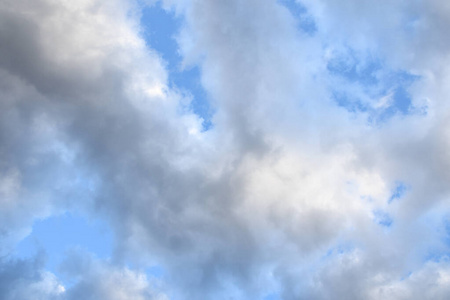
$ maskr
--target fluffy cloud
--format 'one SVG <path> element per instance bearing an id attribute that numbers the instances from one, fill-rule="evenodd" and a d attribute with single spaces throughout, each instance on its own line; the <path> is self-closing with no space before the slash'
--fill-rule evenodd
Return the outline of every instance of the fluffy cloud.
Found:
<path id="1" fill-rule="evenodd" d="M 155 291 L 157 282 L 152 285 L 145 274 L 133 271 L 127 268 L 115 266 L 110 263 L 99 261 L 80 251 L 73 250 L 61 267 L 63 273 L 71 278 L 77 278 L 78 280 L 74 285 L 66 290 L 62 296 L 63 299 L 101 299 L 124 300 L 130 299 L 163 300 L 169 299 L 162 293 Z"/>
<path id="2" fill-rule="evenodd" d="M 32 298 L 37 299 L 58 299 L 59 296 L 65 292 L 64 287 L 60 284 L 55 276 L 51 273 L 43 270 L 45 257 L 40 253 L 35 258 L 28 260 L 23 260 L 9 261 L 2 259 L 0 262 L 0 295 L 2 299 L 15 299 L 19 300 Z"/>
<path id="3" fill-rule="evenodd" d="M 68 277 L 78 281 L 63 291 L 58 278 L 33 261 L 1 261 L 3 282 L 16 282 L 8 292 L 2 287 L 5 299 L 21 299 L 18 290 L 43 292 L 42 300 L 60 297 L 71 299 L 260 299 L 273 294 L 285 299 L 395 299 L 444 297 L 448 278 L 446 231 L 450 180 L 448 86 L 448 46 L 445 37 L 448 6 L 439 0 L 411 5 L 401 0 L 378 5 L 353 0 L 338 5 L 332 1 L 290 1 L 163 1 L 163 6 L 184 18 L 177 39 L 185 68 L 196 64 L 201 70 L 201 82 L 216 109 L 211 130 L 202 131 L 201 118 L 190 110 L 188 101 L 171 86 L 160 55 L 147 47 L 140 35 L 139 17 L 144 3 L 120 1 L 0 1 L 0 110 L 0 255 L 11 256 L 17 243 L 30 232 L 33 221 L 73 209 L 107 221 L 115 235 L 115 252 L 109 263 L 84 255 L 71 255 L 62 266 Z M 158 264 L 164 271 L 164 294 L 155 292 L 145 275 L 122 266 L 128 263 L 144 268 Z M 299 27 L 295 7 L 313 21 L 317 30 L 310 33 Z M 418 293 L 418 281 L 429 288 L 427 293 Z"/>
<path id="4" fill-rule="evenodd" d="M 71 286 L 66 288 L 55 275 L 45 270 L 45 256 L 42 252 L 37 254 L 34 258 L 8 261 L 2 259 L 0 270 L 1 283 L 0 288 L 0 295 L 4 300 L 39 299 L 52 299 L 56 300 L 73 299 L 103 299 L 120 300 L 135 299 L 162 300 L 169 299 L 162 293 L 156 291 L 158 283 L 155 281 L 151 283 L 145 274 L 122 267 L 113 265 L 109 262 L 100 261 L 79 250 L 73 249 L 61 266 L 61 272 L 71 279 Z"/>

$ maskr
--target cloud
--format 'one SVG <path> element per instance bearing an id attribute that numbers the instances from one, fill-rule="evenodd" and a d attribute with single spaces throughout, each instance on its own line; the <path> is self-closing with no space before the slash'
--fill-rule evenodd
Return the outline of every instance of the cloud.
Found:
<path id="1" fill-rule="evenodd" d="M 154 291 L 158 288 L 156 280 L 153 285 L 144 273 L 133 271 L 127 268 L 116 266 L 108 262 L 97 260 L 89 255 L 78 250 L 72 250 L 66 259 L 62 264 L 61 271 L 70 278 L 76 278 L 76 283 L 65 291 L 63 299 L 108 299 L 117 300 L 135 299 L 158 300 L 167 300 L 167 296 L 160 292 Z"/>
<path id="2" fill-rule="evenodd" d="M 57 300 L 82 299 L 116 299 L 121 300 L 132 299 L 163 300 L 168 299 L 166 295 L 157 291 L 158 287 L 157 281 L 151 281 L 144 273 L 131 270 L 127 268 L 114 265 L 106 261 L 101 261 L 94 258 L 80 250 L 72 249 L 61 266 L 61 273 L 69 278 L 69 285 L 65 287 L 59 278 L 52 273 L 45 270 L 45 254 L 40 252 L 30 259 L 10 260 L 1 260 L 0 265 L 0 276 L 1 280 L 0 295 L 4 300 L 35 299 L 52 299 Z"/>
<path id="3" fill-rule="evenodd" d="M 51 273 L 44 270 L 44 257 L 42 253 L 38 253 L 34 258 L 27 260 L 22 260 L 8 261 L 3 258 L 0 262 L 0 294 L 1 298 L 6 300 L 15 299 L 19 300 L 32 298 L 37 299 L 57 299 L 65 291 L 63 286 L 59 283 L 57 278 Z"/>
<path id="4" fill-rule="evenodd" d="M 169 75 L 161 58 L 142 38 L 139 20 L 143 2 L 85 0 L 73 2 L 3 0 L 0 5 L 0 84 L 0 229 L 2 264 L 4 282 L 20 282 L 9 291 L 2 289 L 6 299 L 21 299 L 18 290 L 64 299 L 260 299 L 275 293 L 284 299 L 353 299 L 402 298 L 417 294 L 415 283 L 426 277 L 437 283 L 425 298 L 444 296 L 447 271 L 445 235 L 441 232 L 448 213 L 450 172 L 447 87 L 449 73 L 445 30 L 447 5 L 438 1 L 409 5 L 399 0 L 374 7 L 372 3 L 350 1 L 337 5 L 331 1 L 304 1 L 302 5 L 315 25 L 314 34 L 299 28 L 292 6 L 273 1 L 165 1 L 161 4 L 183 18 L 177 40 L 185 68 L 196 64 L 201 71 L 201 82 L 216 111 L 210 130 L 202 131 L 202 119 L 189 109 L 189 101 L 168 82 Z M 72 253 L 61 266 L 64 275 L 76 283 L 63 289 L 60 279 L 45 269 L 45 264 L 11 258 L 17 243 L 31 231 L 33 221 L 68 211 L 80 211 L 89 216 L 106 220 L 115 236 L 114 255 L 104 262 L 88 254 Z M 141 271 L 156 265 L 165 271 L 161 279 L 164 292 L 159 292 Z M 368 109 L 352 109 L 336 100 L 336 91 L 342 91 L 351 103 L 363 103 Z M 402 88 L 409 105 L 401 107 L 395 91 Z M 429 251 L 443 254 L 437 262 L 426 261 Z M 393 106 L 392 112 L 378 122 L 370 121 Z M 409 189 L 401 195 L 395 194 L 400 182 Z"/>

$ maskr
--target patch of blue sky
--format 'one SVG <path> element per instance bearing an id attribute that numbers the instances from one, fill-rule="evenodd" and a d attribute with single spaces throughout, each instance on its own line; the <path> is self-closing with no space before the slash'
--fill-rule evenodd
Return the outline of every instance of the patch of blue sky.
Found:
<path id="1" fill-rule="evenodd" d="M 165 10 L 158 1 L 157 3 L 151 6 L 147 6 L 143 9 L 141 20 L 142 35 L 149 47 L 159 53 L 167 64 L 167 68 L 169 76 L 169 86 L 182 92 L 192 99 L 190 103 L 190 109 L 201 118 L 203 119 L 203 130 L 209 130 L 212 126 L 212 119 L 214 111 L 208 100 L 207 94 L 203 88 L 201 82 L 201 70 L 197 65 L 182 70 L 182 58 L 179 52 L 176 37 L 184 21 L 180 17 L 176 16 L 174 12 Z"/>
<path id="2" fill-rule="evenodd" d="M 408 271 L 405 275 L 400 278 L 400 281 L 404 281 L 410 278 L 413 273 L 412 271 Z"/>
<path id="3" fill-rule="evenodd" d="M 433 251 L 429 251 L 425 256 L 424 261 L 427 262 L 432 262 L 439 263 L 446 262 L 450 261 L 450 253 L 447 249 L 447 251 L 443 250 L 435 250 Z"/>
<path id="4" fill-rule="evenodd" d="M 450 218 L 447 214 L 443 219 L 442 223 L 438 225 L 438 232 L 441 238 L 441 242 L 443 243 L 443 247 L 445 248 L 445 252 L 444 254 L 450 257 Z"/>
<path id="5" fill-rule="evenodd" d="M 173 72 L 177 71 L 181 61 L 181 57 L 178 51 L 178 46 L 176 40 L 176 35 L 182 24 L 182 20 L 174 14 L 174 12 L 167 11 L 161 7 L 159 2 L 151 6 L 144 7 L 142 12 L 141 21 L 142 35 L 148 45 L 159 53 L 168 65 L 168 71 Z"/>
<path id="6" fill-rule="evenodd" d="M 381 226 L 386 228 L 390 228 L 393 224 L 393 218 L 387 212 L 380 210 L 376 210 L 372 212 L 374 222 Z"/>
<path id="7" fill-rule="evenodd" d="M 369 101 L 360 99 L 361 95 L 353 95 L 350 88 L 342 89 L 334 88 L 333 93 L 333 97 L 338 105 L 353 113 L 367 113 L 369 123 L 378 124 L 388 120 L 398 114 L 405 115 L 417 113 L 419 110 L 413 106 L 411 96 L 407 89 L 415 82 L 420 79 L 420 77 L 402 70 L 393 70 L 388 68 L 383 64 L 382 60 L 369 53 L 359 53 L 352 49 L 347 48 L 343 51 L 334 54 L 329 60 L 327 64 L 327 69 L 331 75 L 344 81 L 347 87 L 353 86 L 364 92 L 368 99 L 374 99 L 374 101 Z"/>
<path id="8" fill-rule="evenodd" d="M 106 223 L 99 220 L 89 220 L 80 215 L 66 213 L 61 215 L 34 222 L 31 234 L 19 243 L 16 250 L 16 255 L 20 258 L 26 258 L 31 257 L 37 253 L 42 251 L 46 254 L 47 260 L 46 265 L 47 269 L 57 274 L 59 264 L 64 260 L 66 251 L 72 248 L 80 248 L 92 253 L 99 258 L 106 259 L 110 257 L 113 247 L 113 236 Z"/>
<path id="9" fill-rule="evenodd" d="M 152 278 L 161 278 L 163 277 L 165 273 L 163 268 L 162 267 L 158 265 L 154 265 L 146 269 L 145 274 L 146 272 L 147 277 Z"/>
<path id="10" fill-rule="evenodd" d="M 413 107 L 411 95 L 408 91 L 408 87 L 415 81 L 419 79 L 419 77 L 408 73 L 403 71 L 398 72 L 391 72 L 386 78 L 382 84 L 386 87 L 380 92 L 385 95 L 391 93 L 391 97 L 392 101 L 390 105 L 380 114 L 380 120 L 383 121 L 399 113 L 405 115 L 418 113 L 417 109 Z"/>
<path id="11" fill-rule="evenodd" d="M 352 242 L 348 241 L 341 241 L 334 245 L 335 246 L 329 248 L 321 258 L 321 260 L 325 260 L 335 256 L 344 255 L 342 254 L 348 253 L 355 250 L 355 246 Z"/>
<path id="12" fill-rule="evenodd" d="M 344 78 L 348 81 L 361 84 L 365 86 L 374 85 L 379 82 L 379 72 L 382 68 L 382 64 L 381 60 L 369 54 L 364 55 L 364 57 L 351 48 L 347 48 L 344 52 L 335 54 L 328 62 L 326 67 L 331 74 Z"/>
<path id="13" fill-rule="evenodd" d="M 339 106 L 343 107 L 350 112 L 354 113 L 359 112 L 366 112 L 370 110 L 370 109 L 369 105 L 361 101 L 356 97 L 344 91 L 334 90 L 332 92 L 332 96 L 334 100 Z"/>
<path id="14" fill-rule="evenodd" d="M 429 248 L 425 254 L 424 261 L 428 262 L 429 261 L 437 263 L 446 262 L 450 262 L 450 223 L 448 219 L 446 219 L 442 227 L 444 228 L 438 228 L 438 232 L 440 232 L 440 236 L 442 239 L 439 244 L 435 244 Z"/>
<path id="15" fill-rule="evenodd" d="M 388 203 L 392 203 L 392 202 L 401 198 L 404 196 L 408 189 L 407 185 L 405 183 L 401 182 L 397 182 L 392 194 L 388 200 Z"/>
<path id="16" fill-rule="evenodd" d="M 263 300 L 280 300 L 281 298 L 280 294 L 276 292 L 271 292 L 273 293 L 270 293 L 263 298 Z"/>
<path id="17" fill-rule="evenodd" d="M 317 32 L 317 26 L 315 21 L 312 15 L 310 14 L 305 6 L 299 2 L 295 0 L 279 0 L 279 3 L 286 7 L 294 17 L 297 21 L 297 25 L 299 29 L 311 36 Z"/>
<path id="18" fill-rule="evenodd" d="M 429 234 L 427 235 L 433 238 L 428 243 L 424 243 L 420 249 L 420 254 L 424 262 L 431 262 L 438 263 L 450 261 L 450 216 L 447 209 L 440 208 L 427 213 L 421 218 L 420 222 L 427 227 Z"/>

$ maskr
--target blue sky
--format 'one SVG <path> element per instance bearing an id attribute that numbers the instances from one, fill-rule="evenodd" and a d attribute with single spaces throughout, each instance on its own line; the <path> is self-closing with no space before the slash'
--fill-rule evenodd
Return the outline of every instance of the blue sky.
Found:
<path id="1" fill-rule="evenodd" d="M 450 169 L 449 41 L 450 11 L 444 1 L 389 2 L 312 0 L 149 1 L 89 0 L 56 4 L 52 1 L 0 0 L 0 65 L 0 300 L 36 299 L 41 300 L 103 299 L 118 300 L 250 299 L 273 300 L 314 299 L 446 299 L 450 293 Z"/>
<path id="2" fill-rule="evenodd" d="M 183 21 L 181 17 L 177 17 L 173 11 L 168 11 L 163 8 L 160 1 L 155 4 L 144 8 L 140 20 L 145 41 L 150 48 L 158 52 L 162 57 L 169 72 L 169 86 L 180 91 L 185 94 L 191 99 L 189 108 L 196 114 L 203 119 L 202 126 L 204 130 L 208 130 L 212 125 L 212 119 L 214 110 L 208 99 L 207 93 L 203 88 L 201 82 L 201 68 L 197 65 L 184 66 L 183 61 L 176 39 L 182 25 Z"/>
<path id="3" fill-rule="evenodd" d="M 73 215 L 70 213 L 60 215 L 51 217 L 42 220 L 38 220 L 34 222 L 31 234 L 21 241 L 17 248 L 17 255 L 24 258 L 29 257 L 40 251 L 44 251 L 47 257 L 47 263 L 50 270 L 56 271 L 59 263 L 63 260 L 65 252 L 70 250 L 71 247 L 75 248 L 79 247 L 83 248 L 87 251 L 92 252 L 100 258 L 106 258 L 111 257 L 111 252 L 113 244 L 112 235 L 106 223 L 102 225 L 101 220 L 89 220 L 80 215 Z"/>

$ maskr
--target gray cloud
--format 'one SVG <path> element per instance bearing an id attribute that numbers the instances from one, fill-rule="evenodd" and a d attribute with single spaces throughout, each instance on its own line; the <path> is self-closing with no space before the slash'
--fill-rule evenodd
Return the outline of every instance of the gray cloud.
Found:
<path id="1" fill-rule="evenodd" d="M 82 1 L 76 3 L 45 1 L 1 1 L 0 7 L 0 62 L 0 220 L 1 255 L 10 255 L 18 241 L 28 234 L 34 220 L 69 210 L 80 210 L 89 215 L 107 220 L 116 236 L 115 252 L 109 263 L 81 254 L 71 255 L 62 267 L 68 277 L 79 280 L 62 294 L 58 279 L 34 261 L 2 262 L 3 282 L 21 282 L 5 299 L 23 299 L 11 294 L 20 289 L 46 290 L 42 300 L 55 296 L 70 299 L 164 299 L 165 295 L 156 293 L 141 273 L 122 267 L 129 262 L 145 267 L 159 265 L 165 270 L 164 287 L 173 299 L 257 299 L 279 291 L 284 299 L 380 299 L 402 299 L 415 293 L 415 282 L 424 276 L 439 283 L 424 298 L 440 297 L 445 294 L 446 262 L 419 264 L 425 253 L 443 247 L 437 234 L 423 223 L 423 218 L 445 219 L 449 193 L 448 114 L 445 79 L 449 71 L 445 64 L 432 64 L 438 55 L 445 62 L 447 45 L 428 35 L 427 26 L 418 28 L 412 43 L 399 20 L 418 20 L 438 29 L 432 34 L 441 37 L 445 12 L 432 19 L 441 3 L 434 1 L 422 11 L 419 6 L 406 9 L 400 0 L 377 9 L 350 1 L 339 8 L 327 1 L 304 3 L 317 22 L 318 32 L 313 37 L 297 31 L 294 16 L 276 1 L 165 1 L 166 9 L 175 9 L 185 22 L 177 40 L 186 65 L 198 64 L 202 71 L 202 82 L 217 108 L 213 129 L 201 133 L 201 119 L 186 108 L 186 99 L 169 88 L 162 61 L 139 37 L 139 3 Z M 423 77 L 409 89 L 418 103 L 428 103 L 428 115 L 397 116 L 378 127 L 369 126 L 364 113 L 357 117 L 335 105 L 330 96 L 334 81 L 326 68 L 328 44 L 341 48 L 348 42 L 352 48 L 378 52 L 394 68 L 406 69 Z M 412 188 L 398 202 L 387 204 L 398 180 Z M 383 229 L 373 218 L 377 209 L 393 216 L 393 228 Z M 423 57 L 420 63 L 400 55 L 416 42 L 414 57 Z M 387 31 L 395 34 L 382 41 Z M 359 93 L 351 84 L 348 91 Z"/>
<path id="2" fill-rule="evenodd" d="M 168 299 L 164 293 L 156 291 L 160 288 L 157 280 L 150 280 L 144 273 L 138 272 L 119 266 L 115 266 L 108 262 L 97 260 L 82 251 L 73 249 L 61 266 L 61 272 L 70 279 L 72 283 L 70 287 L 65 288 L 60 280 L 52 273 L 45 270 L 45 254 L 41 252 L 31 259 L 4 260 L 0 261 L 0 295 L 4 300 L 47 299 L 61 300 L 70 299 L 133 299 L 160 300 Z"/>
<path id="3" fill-rule="evenodd" d="M 3 259 L 0 262 L 0 295 L 2 299 L 9 300 L 23 300 L 32 298 L 35 299 L 59 299 L 59 296 L 64 292 L 64 288 L 59 283 L 56 277 L 52 273 L 44 271 L 45 256 L 43 253 L 39 253 L 34 258 L 27 260 L 20 260 L 10 261 Z"/>
<path id="4" fill-rule="evenodd" d="M 144 273 L 136 272 L 126 268 L 115 266 L 107 262 L 97 260 L 85 253 L 73 249 L 61 266 L 61 271 L 70 278 L 76 278 L 77 282 L 62 294 L 62 299 L 134 299 L 157 300 L 163 300 L 168 299 L 166 295 L 157 291 L 158 287 L 157 281 L 151 282 Z"/>

